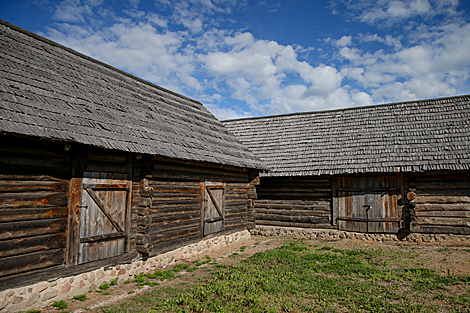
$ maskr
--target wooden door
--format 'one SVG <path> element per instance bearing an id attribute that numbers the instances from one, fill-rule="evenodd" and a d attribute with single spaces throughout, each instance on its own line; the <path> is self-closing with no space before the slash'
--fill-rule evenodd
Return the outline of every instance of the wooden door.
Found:
<path id="1" fill-rule="evenodd" d="M 130 196 L 130 182 L 126 179 L 126 175 L 96 172 L 85 172 L 82 184 L 82 200 L 80 212 L 80 234 L 78 263 L 80 264 L 117 256 L 125 253 L 127 249 L 127 239 L 129 235 L 128 219 Z"/>
<path id="2" fill-rule="evenodd" d="M 220 182 L 212 182 L 206 181 L 204 185 L 204 203 L 203 226 L 203 234 L 206 235 L 218 232 L 225 230 L 225 184 Z"/>
<path id="3" fill-rule="evenodd" d="M 338 177 L 338 224 L 340 230 L 369 233 L 397 233 L 400 227 L 401 216 L 398 204 L 398 196 L 400 192 L 396 175 L 388 175 L 386 176 L 343 177 Z"/>

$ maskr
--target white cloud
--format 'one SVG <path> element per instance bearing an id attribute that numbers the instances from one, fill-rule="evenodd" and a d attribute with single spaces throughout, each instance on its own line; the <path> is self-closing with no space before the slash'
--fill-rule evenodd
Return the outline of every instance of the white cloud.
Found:
<path id="1" fill-rule="evenodd" d="M 406 33 L 388 33 L 378 30 L 367 34 L 353 33 L 325 39 L 316 47 L 283 45 L 274 41 L 257 39 L 251 32 L 241 30 L 235 31 L 219 28 L 215 16 L 220 13 L 228 14 L 246 2 L 233 0 L 187 0 L 172 2 L 158 0 L 157 4 L 166 8 L 170 14 L 164 15 L 137 10 L 138 0 L 133 8 L 122 12 L 106 11 L 105 7 L 93 7 L 102 0 L 92 0 L 81 3 L 77 0 L 66 0 L 57 6 L 54 17 L 58 23 L 52 28 L 47 28 L 47 37 L 98 59 L 167 88 L 194 98 L 198 97 L 220 119 L 257 115 L 337 108 L 374 103 L 451 95 L 468 85 L 470 69 L 470 25 L 461 18 L 445 20 L 438 24 L 426 23 L 407 25 Z M 357 13 L 358 18 L 369 23 L 394 23 L 417 16 L 428 18 L 444 12 L 457 17 L 453 1 L 435 0 L 372 1 L 371 0 L 347 1 L 346 6 Z M 330 57 L 322 63 L 309 63 L 308 53 L 322 50 L 323 56 Z M 111 17 L 106 25 L 97 27 L 101 14 Z M 246 103 L 245 108 L 236 107 L 233 103 Z"/>

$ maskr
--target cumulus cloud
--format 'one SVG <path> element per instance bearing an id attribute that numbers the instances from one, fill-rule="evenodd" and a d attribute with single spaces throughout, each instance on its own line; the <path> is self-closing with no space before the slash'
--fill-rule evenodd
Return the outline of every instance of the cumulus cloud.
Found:
<path id="1" fill-rule="evenodd" d="M 363 23 L 397 27 L 397 21 L 409 20 L 417 16 L 423 19 L 446 13 L 449 18 L 440 23 L 413 23 L 404 25 L 406 33 L 389 33 L 381 31 L 366 33 L 351 33 L 323 39 L 317 46 L 284 45 L 275 41 L 256 38 L 251 32 L 242 29 L 232 30 L 220 27 L 218 14 L 229 14 L 245 5 L 245 1 L 227 0 L 184 0 L 178 1 L 158 0 L 154 3 L 167 13 L 161 14 L 139 10 L 139 1 L 131 0 L 124 12 L 112 12 L 102 0 L 65 0 L 57 5 L 53 17 L 57 23 L 47 28 L 48 37 L 72 48 L 162 86 L 199 100 L 220 119 L 293 112 L 339 108 L 357 105 L 452 95 L 458 93 L 468 84 L 470 69 L 470 24 L 456 11 L 457 3 L 444 0 L 361 0 L 340 2 Z M 326 58 L 313 63 L 309 56 L 310 51 L 321 51 Z M 98 22 L 104 13 L 109 19 L 105 26 Z"/>

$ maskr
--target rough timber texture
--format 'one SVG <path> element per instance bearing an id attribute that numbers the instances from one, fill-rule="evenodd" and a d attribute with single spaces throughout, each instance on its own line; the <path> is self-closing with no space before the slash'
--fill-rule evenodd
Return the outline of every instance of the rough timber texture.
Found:
<path id="1" fill-rule="evenodd" d="M 224 121 L 225 126 L 241 140 L 253 153 L 261 158 L 273 170 L 261 176 L 290 176 L 335 175 L 361 173 L 379 173 L 435 171 L 450 170 L 470 170 L 470 95 L 456 97 L 371 106 L 339 110 L 284 115 Z"/>
<path id="2" fill-rule="evenodd" d="M 159 87 L 19 28 L 0 20 L 0 132 L 33 136 L 46 139 L 74 142 L 102 148 L 194 161 L 200 161 L 246 168 L 265 168 L 261 161 L 239 142 L 202 104 Z"/>
<path id="3" fill-rule="evenodd" d="M 410 229 L 415 232 L 430 233 L 448 233 L 466 235 L 470 235 L 470 176 L 468 172 L 444 172 L 442 173 L 427 173 L 417 174 L 410 177 L 406 180 L 407 195 L 410 211 Z"/>

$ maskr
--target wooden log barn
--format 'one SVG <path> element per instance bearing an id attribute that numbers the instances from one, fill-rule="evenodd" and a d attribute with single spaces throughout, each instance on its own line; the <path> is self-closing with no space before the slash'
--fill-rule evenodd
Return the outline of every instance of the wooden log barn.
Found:
<path id="1" fill-rule="evenodd" d="M 225 125 L 273 170 L 261 174 L 261 181 L 257 189 L 258 198 L 255 202 L 256 225 L 264 225 L 332 229 L 368 233 L 392 233 L 405 235 L 410 232 L 438 234 L 470 234 L 470 95 L 447 98 L 387 104 L 346 109 L 224 121 Z"/>
<path id="2" fill-rule="evenodd" d="M 255 194 L 251 181 L 258 176 L 258 170 L 268 168 L 198 102 L 162 88 L 1 20 L 0 22 L 0 290 L 57 277 L 64 277 L 106 266 L 128 262 L 139 256 L 153 256 L 217 234 L 231 233 L 249 227 L 249 214 Z"/>

